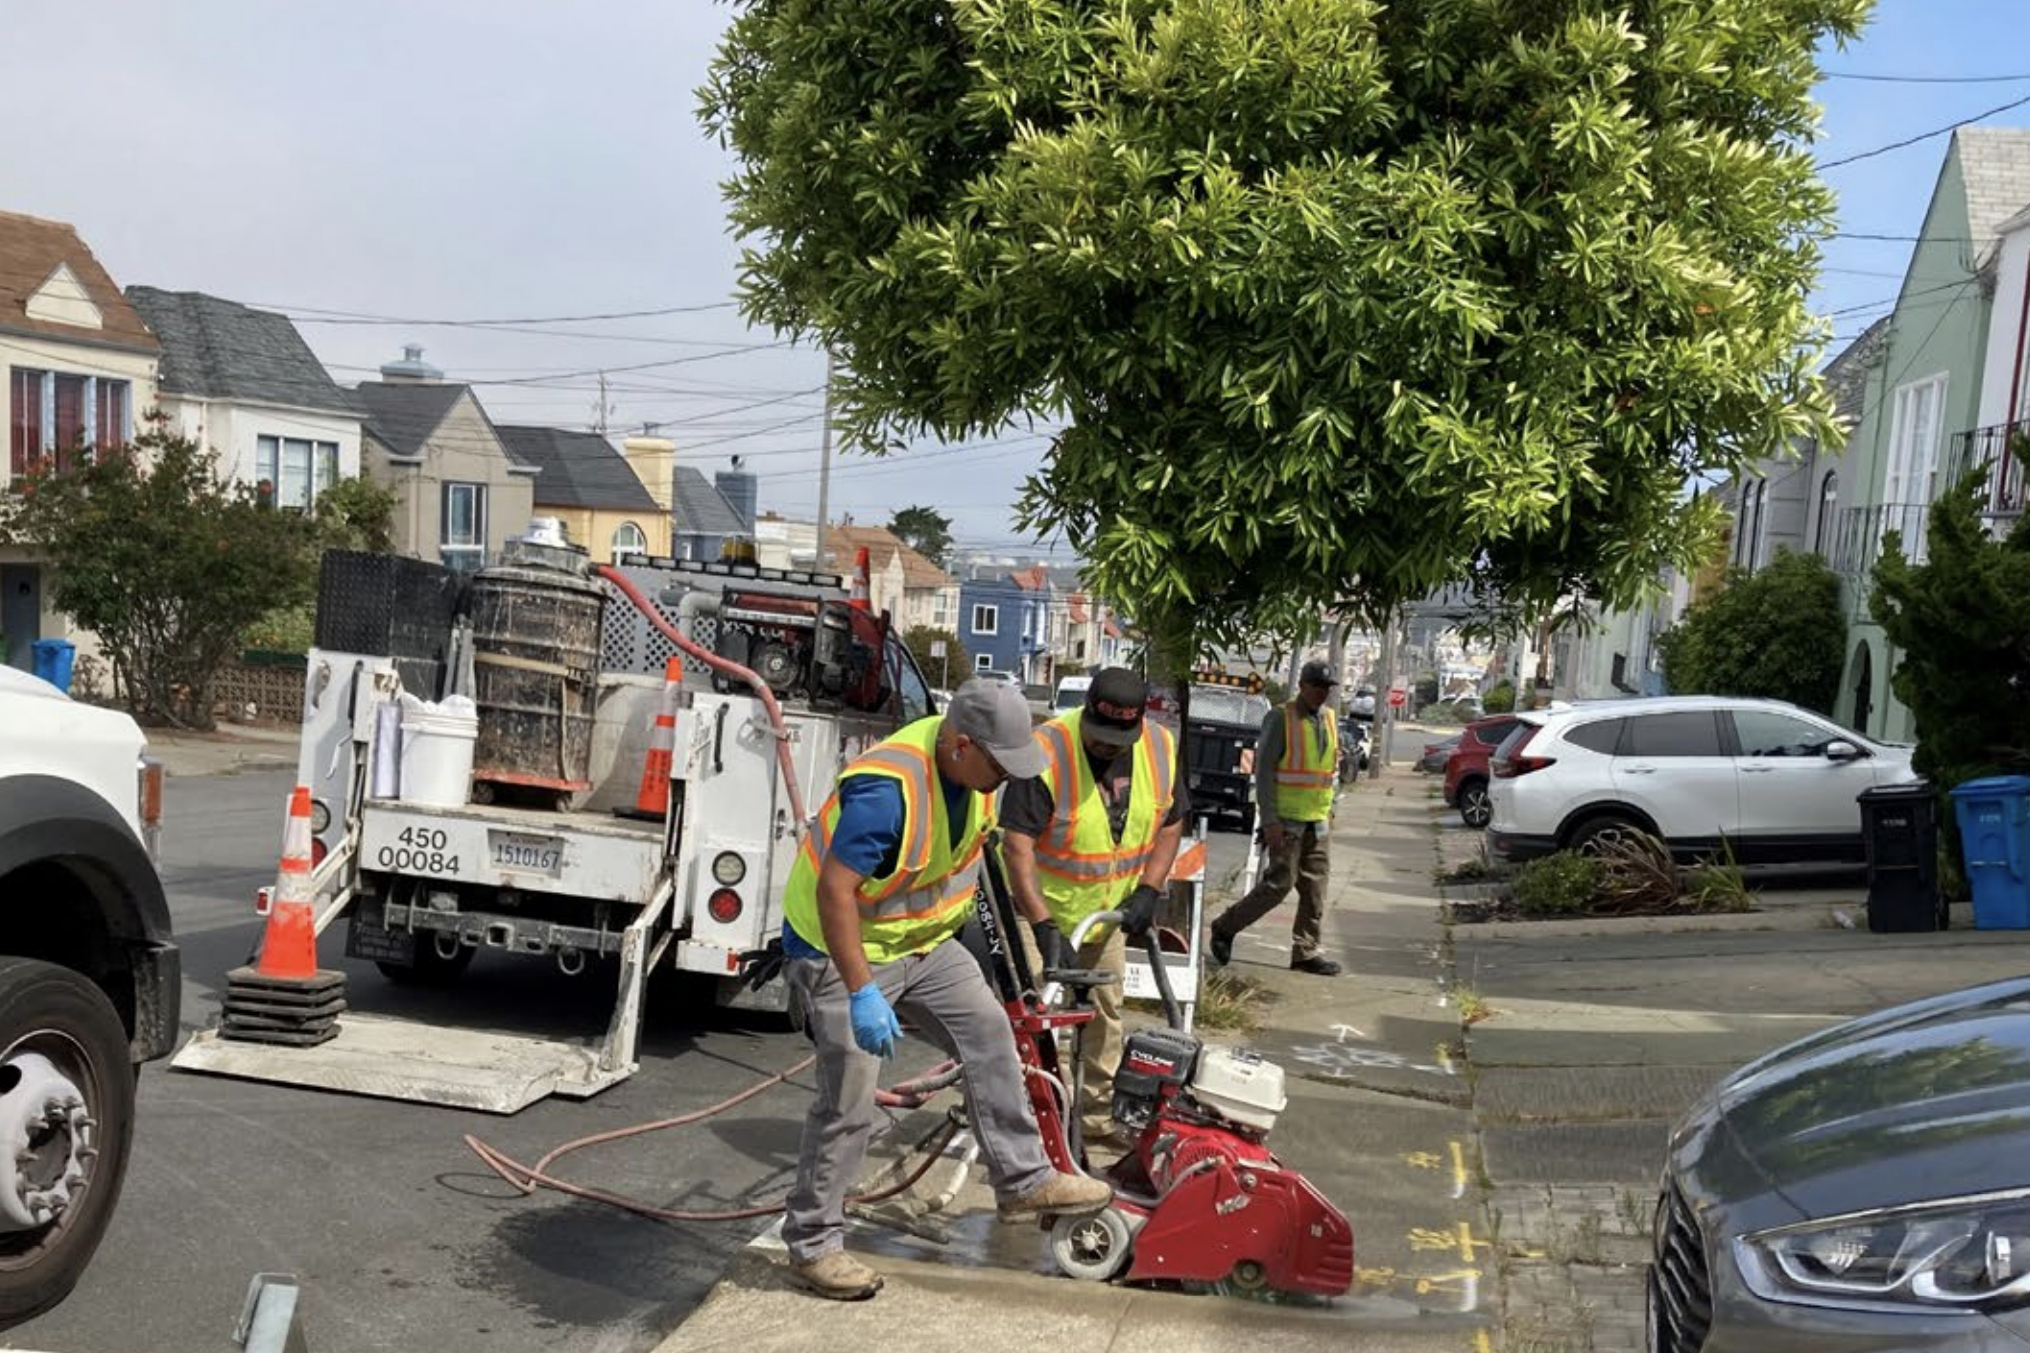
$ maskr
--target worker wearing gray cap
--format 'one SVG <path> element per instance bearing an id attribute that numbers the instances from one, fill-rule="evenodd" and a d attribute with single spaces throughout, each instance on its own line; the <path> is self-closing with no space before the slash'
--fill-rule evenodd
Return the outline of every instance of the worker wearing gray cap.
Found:
<path id="1" fill-rule="evenodd" d="M 783 1233 L 794 1281 L 817 1296 L 840 1300 L 869 1298 L 883 1286 L 880 1275 L 844 1251 L 845 1198 L 860 1169 L 876 1117 L 875 1094 L 880 1067 L 902 1037 L 896 1010 L 964 1066 L 970 1122 L 1004 1219 L 1099 1212 L 1112 1200 L 1111 1188 L 1101 1180 L 1055 1172 L 1047 1159 L 1027 1094 L 1008 1017 L 987 986 L 981 967 L 954 938 L 971 914 L 985 841 L 994 813 L 992 794 L 1010 779 L 1029 780 L 1044 770 L 1026 701 L 1014 687 L 973 679 L 957 691 L 944 714 L 914 721 L 849 764 L 804 840 L 784 892 L 784 974 L 794 1009 L 816 1047 L 818 1091 L 804 1128 L 796 1182 L 787 1201 Z"/>
<path id="2" fill-rule="evenodd" d="M 1264 719 L 1255 757 L 1259 832 L 1268 862 L 1256 887 L 1212 920 L 1209 949 L 1219 965 L 1230 963 L 1234 936 L 1278 906 L 1295 886 L 1299 905 L 1293 928 L 1291 969 L 1325 977 L 1339 974 L 1341 966 L 1320 952 L 1324 903 L 1330 868 L 1327 840 L 1337 780 L 1339 730 L 1326 705 L 1338 678 L 1325 662 L 1312 661 L 1302 667 L 1297 694 Z"/>

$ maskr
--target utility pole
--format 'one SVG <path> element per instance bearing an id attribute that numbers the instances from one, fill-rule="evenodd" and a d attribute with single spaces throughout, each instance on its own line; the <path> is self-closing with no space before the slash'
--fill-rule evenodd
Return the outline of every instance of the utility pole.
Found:
<path id="1" fill-rule="evenodd" d="M 821 433 L 821 462 L 819 471 L 814 571 L 823 572 L 825 567 L 825 543 L 833 437 L 832 425 L 834 364 L 828 354 L 823 419 Z"/>
<path id="2" fill-rule="evenodd" d="M 598 375 L 598 390 L 593 431 L 603 437 L 609 432 L 609 418 L 613 410 L 608 401 L 608 383 L 606 374 L 601 371 Z"/>

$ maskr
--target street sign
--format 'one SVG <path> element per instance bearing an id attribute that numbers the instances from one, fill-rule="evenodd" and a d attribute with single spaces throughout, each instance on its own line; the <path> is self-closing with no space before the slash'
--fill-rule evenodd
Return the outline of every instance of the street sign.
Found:
<path id="1" fill-rule="evenodd" d="M 946 641 L 940 640 L 932 640 L 929 647 L 929 655 L 941 659 L 947 655 L 947 648 Z"/>
<path id="2" fill-rule="evenodd" d="M 1403 688 L 1397 687 L 1390 690 L 1388 698 L 1388 702 L 1391 708 L 1404 708 L 1407 703 L 1407 691 Z"/>

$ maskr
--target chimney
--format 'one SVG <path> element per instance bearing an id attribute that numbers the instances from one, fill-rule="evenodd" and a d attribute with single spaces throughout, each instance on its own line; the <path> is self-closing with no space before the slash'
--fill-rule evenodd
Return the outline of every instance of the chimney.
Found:
<path id="1" fill-rule="evenodd" d="M 741 520 L 744 532 L 750 536 L 754 533 L 757 518 L 758 496 L 758 481 L 754 474 L 741 468 L 743 458 L 734 456 L 731 470 L 719 471 L 715 476 L 715 486 Z"/>
<path id="2" fill-rule="evenodd" d="M 443 371 L 422 360 L 423 349 L 420 345 L 410 344 L 404 346 L 402 360 L 387 363 L 380 367 L 380 373 L 383 380 L 391 384 L 432 384 L 442 382 Z"/>
<path id="3" fill-rule="evenodd" d="M 674 508 L 673 478 L 675 445 L 670 439 L 658 437 L 638 436 L 623 439 L 622 452 L 634 473 L 660 508 L 673 516 Z"/>

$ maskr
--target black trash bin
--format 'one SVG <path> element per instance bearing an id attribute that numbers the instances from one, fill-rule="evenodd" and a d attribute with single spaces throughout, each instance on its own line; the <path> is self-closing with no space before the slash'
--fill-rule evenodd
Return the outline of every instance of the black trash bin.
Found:
<path id="1" fill-rule="evenodd" d="M 1948 927 L 1948 912 L 1940 892 L 1938 873 L 1938 804 L 1936 788 L 1926 781 L 1870 788 L 1858 795 L 1868 870 L 1868 929 L 1877 932 L 1909 932 L 1942 930 Z"/>

